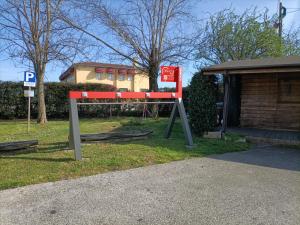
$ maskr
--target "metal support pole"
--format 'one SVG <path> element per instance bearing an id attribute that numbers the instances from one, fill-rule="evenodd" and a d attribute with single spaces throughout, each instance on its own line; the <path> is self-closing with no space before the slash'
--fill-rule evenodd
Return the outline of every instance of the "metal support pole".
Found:
<path id="1" fill-rule="evenodd" d="M 73 132 L 72 129 L 73 131 L 72 122 L 72 115 L 71 110 L 72 112 L 71 107 L 71 102 L 69 99 L 69 147 L 70 149 L 74 149 L 75 148 L 73 136 Z"/>
<path id="2" fill-rule="evenodd" d="M 182 99 L 180 98 L 176 100 L 176 104 L 174 104 L 169 121 L 167 128 L 165 132 L 165 138 L 169 138 L 171 134 L 176 118 L 178 111 L 180 116 L 180 117 L 184 134 L 187 146 L 189 147 L 193 147 L 193 141 L 191 132 L 187 117 L 183 103 Z"/>
<path id="3" fill-rule="evenodd" d="M 281 0 L 279 2 L 279 12 L 278 16 L 279 14 L 278 23 L 278 32 L 280 39 L 282 36 L 283 20 L 282 9 L 283 8 Z"/>
<path id="4" fill-rule="evenodd" d="M 193 145 L 193 141 L 191 132 L 187 117 L 184 106 L 183 102 L 181 98 L 180 98 L 176 100 L 176 102 L 178 109 L 181 120 L 182 125 L 185 137 L 186 143 L 188 147 L 192 147 Z"/>
<path id="5" fill-rule="evenodd" d="M 176 117 L 178 113 L 178 108 L 176 102 L 173 106 L 172 110 L 168 124 L 168 125 L 165 131 L 165 138 L 169 138 L 171 134 L 171 132 L 173 128 L 176 118 Z"/>
<path id="6" fill-rule="evenodd" d="M 74 149 L 74 153 L 76 161 L 77 160 L 82 160 L 81 149 L 80 131 L 79 126 L 79 122 L 77 104 L 76 99 L 70 99 L 70 103 L 69 114 L 70 115 L 69 120 L 70 125 L 69 128 L 69 147 L 73 149 Z"/>

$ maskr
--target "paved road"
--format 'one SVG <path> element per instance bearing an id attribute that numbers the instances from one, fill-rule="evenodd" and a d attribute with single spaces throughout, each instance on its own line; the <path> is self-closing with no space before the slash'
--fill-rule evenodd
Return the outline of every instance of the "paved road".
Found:
<path id="1" fill-rule="evenodd" d="M 265 147 L 261 147 L 244 152 L 224 154 L 207 158 L 199 158 L 118 172 L 109 173 L 73 180 L 35 185 L 0 192 L 0 225 L 21 224 L 39 225 L 48 224 L 92 224 L 118 225 L 135 224 L 171 224 L 224 225 L 228 224 L 245 225 L 300 225 L 300 150 Z"/>

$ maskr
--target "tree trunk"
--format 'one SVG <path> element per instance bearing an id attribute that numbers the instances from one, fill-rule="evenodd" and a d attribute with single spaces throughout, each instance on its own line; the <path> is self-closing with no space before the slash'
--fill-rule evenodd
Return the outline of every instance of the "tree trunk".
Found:
<path id="1" fill-rule="evenodd" d="M 159 91 L 158 90 L 158 87 L 157 78 L 149 77 L 149 87 L 150 91 L 155 92 Z"/>
<path id="2" fill-rule="evenodd" d="M 38 104 L 38 115 L 37 122 L 41 124 L 43 124 L 47 123 L 46 110 L 45 100 L 44 87 L 44 77 L 45 69 L 40 66 L 39 67 L 37 74 L 37 86 Z"/>
<path id="3" fill-rule="evenodd" d="M 149 88 L 151 92 L 157 92 L 158 90 L 158 84 L 157 80 L 158 74 L 158 67 L 150 67 L 149 70 Z M 152 117 L 154 118 L 158 118 L 159 115 L 158 114 L 159 109 L 158 108 L 158 104 L 153 104 L 151 108 L 152 112 Z"/>
<path id="4" fill-rule="evenodd" d="M 149 87 L 150 91 L 157 92 L 158 90 L 158 85 L 157 81 L 158 69 L 157 70 L 154 66 L 153 68 L 149 68 Z"/>

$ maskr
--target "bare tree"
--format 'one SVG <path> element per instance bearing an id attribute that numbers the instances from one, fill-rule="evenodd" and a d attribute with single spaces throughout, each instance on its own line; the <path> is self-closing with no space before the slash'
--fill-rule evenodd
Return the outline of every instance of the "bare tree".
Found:
<path id="1" fill-rule="evenodd" d="M 132 62 L 149 75 L 149 83 L 151 91 L 157 91 L 158 87 L 157 80 L 159 73 L 159 66 L 163 63 L 176 64 L 185 59 L 190 55 L 192 47 L 192 38 L 187 35 L 188 30 L 183 27 L 184 23 L 188 24 L 188 9 L 187 0 L 137 0 L 139 1 L 128 0 L 120 1 L 117 8 L 110 6 L 103 1 L 95 0 L 87 0 L 81 5 L 76 1 L 71 3 L 76 6 L 76 8 L 84 11 L 85 19 L 92 18 L 90 29 L 81 27 L 78 21 L 78 17 L 72 19 L 73 14 L 62 13 L 62 17 L 66 23 L 95 39 L 105 46 L 121 59 Z M 109 36 L 102 35 L 95 33 L 95 23 L 99 24 L 108 30 Z M 112 35 L 115 39 L 111 39 Z"/>
<path id="2" fill-rule="evenodd" d="M 56 13 L 61 6 L 63 0 L 2 0 L 0 7 L 0 38 L 2 46 L 11 58 L 19 59 L 22 63 L 31 62 L 37 75 L 38 114 L 38 123 L 47 123 L 44 89 L 44 82 L 46 66 L 50 61 L 60 60 L 66 62 L 77 53 L 80 38 L 74 38 L 71 33 L 72 29 L 64 23 L 60 23 Z"/>

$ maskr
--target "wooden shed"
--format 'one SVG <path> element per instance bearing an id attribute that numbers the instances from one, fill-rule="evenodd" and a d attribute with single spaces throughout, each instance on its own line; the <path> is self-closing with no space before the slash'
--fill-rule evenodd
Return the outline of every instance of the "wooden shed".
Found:
<path id="1" fill-rule="evenodd" d="M 255 60 L 248 60 L 232 61 L 204 68 L 202 72 L 205 75 L 224 74 L 224 97 L 223 120 L 223 131 L 225 131 L 227 126 L 234 127 L 245 127 L 267 129 L 300 131 L 300 56 L 290 56 L 286 57 L 257 59 Z"/>

